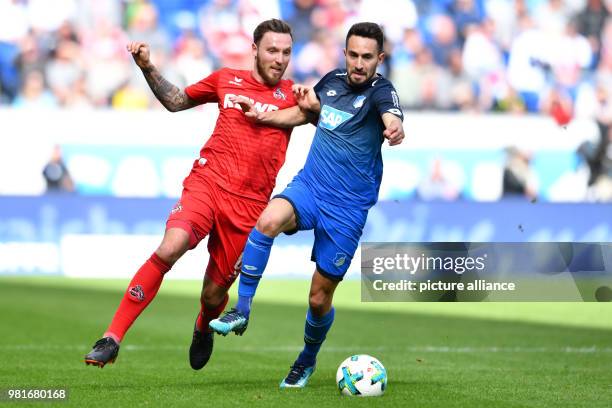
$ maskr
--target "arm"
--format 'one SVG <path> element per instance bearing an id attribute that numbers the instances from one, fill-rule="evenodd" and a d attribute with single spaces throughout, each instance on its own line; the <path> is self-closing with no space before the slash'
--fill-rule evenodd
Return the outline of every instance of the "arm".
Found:
<path id="1" fill-rule="evenodd" d="M 400 118 L 393 114 L 388 112 L 384 112 L 381 116 L 386 129 L 384 130 L 383 135 L 389 142 L 389 146 L 394 146 L 400 144 L 404 138 L 404 133 L 403 126 L 402 122 Z"/>
<path id="2" fill-rule="evenodd" d="M 150 88 L 155 96 L 168 111 L 175 112 L 191 108 L 199 104 L 194 101 L 182 90 L 165 79 L 154 65 L 150 62 L 150 50 L 147 44 L 139 42 L 133 42 L 127 45 L 127 50 L 131 53 L 134 60 L 141 70 Z"/>
<path id="3" fill-rule="evenodd" d="M 240 96 L 231 98 L 231 102 L 238 103 L 245 114 L 246 118 L 250 121 L 257 124 L 285 128 L 291 128 L 308 123 L 316 123 L 318 116 L 318 112 L 314 112 L 306 109 L 299 105 L 277 111 L 261 112 L 255 109 L 253 103 L 246 97 Z"/>

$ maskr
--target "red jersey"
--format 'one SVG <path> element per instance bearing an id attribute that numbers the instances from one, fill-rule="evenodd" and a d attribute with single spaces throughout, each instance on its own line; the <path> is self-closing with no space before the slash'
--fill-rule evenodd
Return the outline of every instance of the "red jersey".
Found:
<path id="1" fill-rule="evenodd" d="M 192 99 L 200 103 L 218 102 L 219 114 L 213 133 L 200 152 L 201 158 L 194 163 L 193 171 L 213 178 L 218 185 L 227 191 L 263 202 L 267 202 L 275 185 L 277 175 L 285 160 L 285 156 L 292 129 L 284 129 L 253 124 L 246 119 L 239 105 L 233 103 L 228 99 L 232 96 L 244 96 L 252 100 L 257 110 L 264 111 L 272 111 L 295 106 L 296 102 L 291 89 L 293 82 L 289 80 L 282 80 L 275 86 L 268 86 L 257 81 L 253 76 L 251 71 L 223 68 L 185 89 L 186 94 Z"/>

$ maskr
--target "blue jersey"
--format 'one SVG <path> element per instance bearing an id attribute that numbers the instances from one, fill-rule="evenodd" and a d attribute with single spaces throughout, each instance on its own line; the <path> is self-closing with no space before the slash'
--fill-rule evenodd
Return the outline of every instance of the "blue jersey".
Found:
<path id="1" fill-rule="evenodd" d="M 359 87 L 348 85 L 346 71 L 334 70 L 323 77 L 314 88 L 321 105 L 319 120 L 311 148 L 304 167 L 299 176 L 308 184 L 317 198 L 333 204 L 339 204 L 344 207 L 353 207 L 368 209 L 376 203 L 383 172 L 381 149 L 384 127 L 381 115 L 386 112 L 392 113 L 402 120 L 403 116 L 396 91 L 389 81 L 378 75 Z"/>

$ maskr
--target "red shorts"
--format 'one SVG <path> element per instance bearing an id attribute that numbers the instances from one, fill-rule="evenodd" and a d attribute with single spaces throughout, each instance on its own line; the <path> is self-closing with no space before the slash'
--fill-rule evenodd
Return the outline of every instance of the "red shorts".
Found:
<path id="1" fill-rule="evenodd" d="M 184 181 L 182 194 L 180 199 L 172 210 L 166 224 L 166 229 L 173 228 L 181 228 L 190 234 L 190 249 L 195 248 L 200 241 L 209 235 L 208 248 L 210 258 L 206 271 L 206 276 L 220 286 L 229 288 L 239 274 L 239 261 L 248 237 L 259 216 L 268 204 L 230 193 L 218 186 L 215 182 L 192 172 Z"/>

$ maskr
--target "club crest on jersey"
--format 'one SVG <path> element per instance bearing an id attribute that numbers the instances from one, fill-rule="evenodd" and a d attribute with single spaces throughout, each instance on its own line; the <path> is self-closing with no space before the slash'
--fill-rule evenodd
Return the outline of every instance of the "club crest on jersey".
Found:
<path id="1" fill-rule="evenodd" d="M 346 260 L 346 254 L 342 253 L 336 253 L 335 257 L 333 262 L 336 267 L 340 267 L 345 264 Z"/>
<path id="2" fill-rule="evenodd" d="M 333 108 L 327 105 L 323 105 L 322 109 L 320 114 L 319 123 L 322 127 L 330 130 L 334 130 L 343 123 L 347 121 L 353 117 L 353 115 L 349 113 Z"/>
<path id="3" fill-rule="evenodd" d="M 356 98 L 353 102 L 353 107 L 357 109 L 361 108 L 363 106 L 365 99 L 366 101 L 366 96 L 362 95 L 360 95 L 356 97 Z"/>
<path id="4" fill-rule="evenodd" d="M 129 290 L 129 294 L 132 299 L 138 302 L 143 302 L 145 299 L 144 291 L 141 285 L 135 285 L 137 286 L 130 287 Z"/>
<path id="5" fill-rule="evenodd" d="M 281 100 L 286 100 L 286 96 L 285 95 L 282 91 L 281 88 L 277 88 L 274 92 L 273 94 L 274 98 L 278 100 L 283 99 Z"/>

